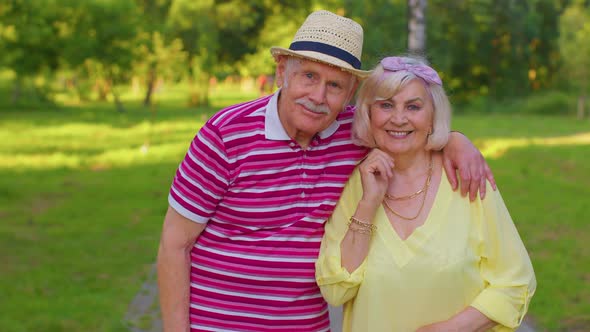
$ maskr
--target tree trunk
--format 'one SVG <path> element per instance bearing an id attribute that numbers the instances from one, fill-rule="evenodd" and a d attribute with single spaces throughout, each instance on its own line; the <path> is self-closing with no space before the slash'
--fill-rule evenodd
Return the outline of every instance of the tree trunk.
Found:
<path id="1" fill-rule="evenodd" d="M 412 54 L 424 54 L 426 47 L 426 16 L 425 18 L 427 4 L 427 0 L 408 0 L 408 51 Z"/>
<path id="2" fill-rule="evenodd" d="M 12 104 L 16 104 L 19 101 L 22 90 L 22 79 L 19 77 L 17 77 L 14 83 L 11 99 Z"/>
<path id="3" fill-rule="evenodd" d="M 109 93 L 110 93 L 110 87 L 109 83 L 106 78 L 98 78 L 96 81 L 95 86 L 97 90 L 98 94 L 98 100 L 101 101 L 106 101 Z"/>
<path id="4" fill-rule="evenodd" d="M 146 107 L 150 106 L 152 102 L 152 97 L 155 86 L 156 80 L 156 76 L 155 72 L 152 68 L 148 73 L 147 84 L 147 89 L 143 104 Z"/>
<path id="5" fill-rule="evenodd" d="M 584 118 L 585 95 L 580 95 L 578 96 L 577 111 L 577 118 L 581 120 L 582 119 Z"/>
<path id="6" fill-rule="evenodd" d="M 202 75 L 206 78 L 201 77 L 197 80 L 190 76 L 188 82 L 189 84 L 189 91 L 190 96 L 189 101 L 189 106 L 209 106 L 209 75 Z"/>
<path id="7" fill-rule="evenodd" d="M 125 112 L 125 109 L 122 102 L 121 102 L 119 94 L 117 93 L 115 88 L 113 88 L 111 89 L 115 105 L 118 112 L 123 113 Z"/>

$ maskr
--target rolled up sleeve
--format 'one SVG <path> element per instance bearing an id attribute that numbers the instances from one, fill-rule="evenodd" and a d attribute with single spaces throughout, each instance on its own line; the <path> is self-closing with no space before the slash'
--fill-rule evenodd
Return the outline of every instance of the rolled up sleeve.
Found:
<path id="1" fill-rule="evenodd" d="M 475 298 L 471 305 L 492 320 L 500 324 L 494 331 L 511 331 L 519 326 L 527 311 L 531 299 L 536 289 L 536 280 L 532 264 L 525 247 L 511 218 L 499 192 L 490 190 L 491 194 L 482 203 L 484 217 L 481 226 L 481 253 L 480 272 L 486 285 L 485 289 Z"/>
<path id="2" fill-rule="evenodd" d="M 326 224 L 320 252 L 316 265 L 316 280 L 320 288 L 322 295 L 329 304 L 336 306 L 343 304 L 356 296 L 358 289 L 364 278 L 366 266 L 366 260 L 354 271 L 350 274 L 341 264 L 341 249 L 340 245 L 348 229 L 347 224 L 348 220 L 356 207 L 358 200 L 358 190 L 354 190 L 355 187 L 360 186 L 360 177 L 355 176 L 355 172 L 345 187 L 341 197 L 331 217 Z"/>

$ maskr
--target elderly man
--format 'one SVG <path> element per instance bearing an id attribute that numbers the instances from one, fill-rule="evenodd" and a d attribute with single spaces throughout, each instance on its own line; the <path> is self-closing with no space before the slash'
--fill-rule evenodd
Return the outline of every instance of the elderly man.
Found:
<path id="1" fill-rule="evenodd" d="M 273 95 L 229 107 L 215 114 L 199 131 L 177 171 L 169 195 L 169 208 L 165 218 L 158 256 L 158 271 L 162 314 L 165 331 L 324 331 L 329 330 L 328 308 L 314 279 L 314 263 L 318 254 L 326 220 L 332 212 L 348 177 L 368 151 L 351 143 L 351 126 L 353 107 L 347 105 L 353 96 L 359 81 L 367 72 L 361 70 L 363 29 L 354 21 L 325 11 L 311 13 L 299 29 L 289 49 L 274 47 L 270 50 L 277 62 L 276 81 L 280 89 Z M 444 153 L 456 156 L 447 161 L 451 175 L 457 171 L 449 165 L 458 165 L 467 190 L 471 178 L 471 190 L 474 195 L 486 176 L 494 181 L 481 155 L 463 135 L 456 134 Z"/>

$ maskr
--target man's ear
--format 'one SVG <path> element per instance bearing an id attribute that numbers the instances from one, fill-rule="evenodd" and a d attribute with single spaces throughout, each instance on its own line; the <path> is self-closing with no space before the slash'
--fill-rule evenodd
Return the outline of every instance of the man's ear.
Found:
<path id="1" fill-rule="evenodd" d="M 287 57 L 282 55 L 277 58 L 277 64 L 275 74 L 275 82 L 278 88 L 281 88 L 283 84 L 285 76 L 286 68 Z"/>
<path id="2" fill-rule="evenodd" d="M 349 94 L 347 98 L 347 104 L 348 104 L 352 101 L 355 94 L 360 83 L 360 80 L 357 78 L 355 78 L 354 83 L 351 90 L 350 90 Z"/>

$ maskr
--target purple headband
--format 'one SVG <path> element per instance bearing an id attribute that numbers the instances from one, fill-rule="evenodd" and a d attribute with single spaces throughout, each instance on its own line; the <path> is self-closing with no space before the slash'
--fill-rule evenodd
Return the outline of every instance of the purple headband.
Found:
<path id="1" fill-rule="evenodd" d="M 407 71 L 423 79 L 427 82 L 436 84 L 442 86 L 442 82 L 439 76 L 435 70 L 428 66 L 423 64 L 410 64 L 404 63 L 402 57 L 387 57 L 381 60 L 381 64 L 386 71 L 396 72 L 399 71 Z"/>

